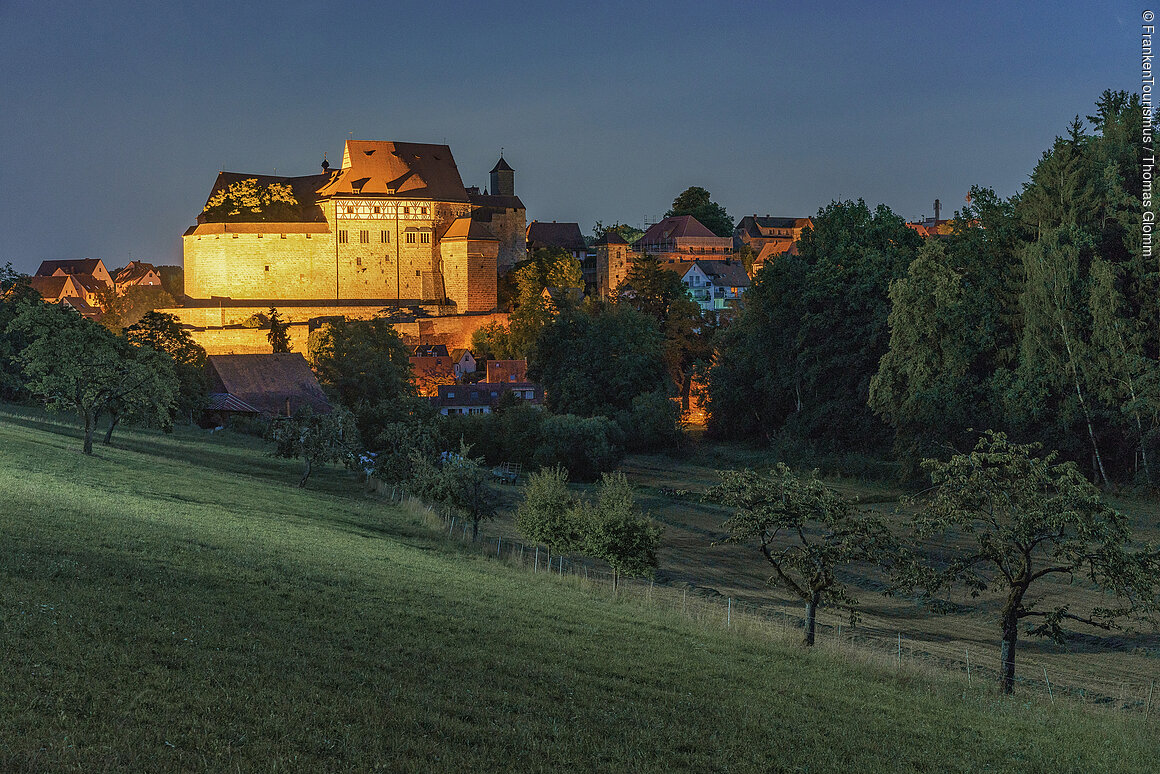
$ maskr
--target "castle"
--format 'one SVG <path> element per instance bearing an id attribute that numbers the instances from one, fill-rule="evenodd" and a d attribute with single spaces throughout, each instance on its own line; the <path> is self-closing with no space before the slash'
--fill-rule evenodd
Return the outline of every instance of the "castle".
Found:
<path id="1" fill-rule="evenodd" d="M 437 306 L 442 313 L 488 312 L 495 308 L 497 274 L 524 258 L 525 208 L 514 192 L 514 171 L 502 157 L 491 172 L 491 195 L 465 188 L 448 145 L 352 140 L 346 143 L 341 169 L 333 170 L 325 160 L 321 174 L 293 177 L 220 172 L 196 224 L 184 233 L 185 293 L 191 306 L 217 299 L 266 304 L 317 302 L 321 305 L 355 302 L 362 306 Z"/>

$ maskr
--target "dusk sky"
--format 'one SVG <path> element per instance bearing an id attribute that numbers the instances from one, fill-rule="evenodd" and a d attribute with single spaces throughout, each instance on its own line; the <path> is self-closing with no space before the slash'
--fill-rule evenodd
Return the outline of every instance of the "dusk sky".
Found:
<path id="1" fill-rule="evenodd" d="M 69 3 L 0 0 L 0 140 L 5 151 L 0 171 L 0 259 L 31 273 L 43 259 L 100 257 L 112 268 L 133 259 L 180 264 L 182 234 L 200 212 L 218 170 L 296 175 L 317 173 L 324 152 L 337 165 L 347 137 L 450 144 L 465 184 L 483 186 L 503 146 L 529 219 L 577 221 L 588 234 L 596 220 L 638 224 L 661 217 L 675 196 L 690 185 L 705 186 L 736 220 L 747 214 L 809 216 L 834 199 L 863 198 L 872 206 L 883 202 L 908 220 L 931 214 L 937 196 L 949 216 L 973 184 L 991 186 L 1004 197 L 1016 193 L 1044 149 L 1107 88 L 1139 91 L 1140 14 L 1144 7 L 1125 3 L 891 3 L 669 3 L 312 2 Z"/>

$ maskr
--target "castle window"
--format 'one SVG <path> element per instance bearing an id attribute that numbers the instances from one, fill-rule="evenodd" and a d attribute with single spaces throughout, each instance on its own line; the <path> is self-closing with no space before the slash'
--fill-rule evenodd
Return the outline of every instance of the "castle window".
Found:
<path id="1" fill-rule="evenodd" d="M 345 208 L 346 213 L 349 214 L 353 214 L 354 212 L 354 207 L 350 206 L 349 206 Z"/>
<path id="2" fill-rule="evenodd" d="M 369 230 L 360 230 L 360 243 L 365 243 L 363 244 L 369 243 Z"/>
<path id="3" fill-rule="evenodd" d="M 235 233 L 236 234 L 232 234 L 232 238 L 236 239 L 239 238 L 239 235 Z"/>
<path id="4" fill-rule="evenodd" d="M 280 234 L 280 238 L 283 239 L 287 239 L 286 234 L 282 233 L 284 234 Z"/>
<path id="5" fill-rule="evenodd" d="M 416 242 L 416 238 L 415 232 L 406 232 L 406 244 L 413 244 Z"/>
<path id="6" fill-rule="evenodd" d="M 427 207 L 422 207 L 421 210 L 421 214 L 425 214 L 423 215 L 429 214 L 429 208 Z"/>
<path id="7" fill-rule="evenodd" d="M 360 256 L 356 256 L 356 265 L 358 266 L 362 266 L 362 257 Z"/>
<path id="8" fill-rule="evenodd" d="M 263 234 L 262 233 L 258 233 L 257 236 L 258 238 L 262 238 L 263 236 Z"/>
<path id="9" fill-rule="evenodd" d="M 429 244 L 431 240 L 431 234 L 428 232 L 422 232 L 420 235 L 420 242 L 424 244 Z"/>
<path id="10" fill-rule="evenodd" d="M 338 240 L 340 244 L 346 244 L 348 241 L 348 232 L 345 230 L 340 230 L 338 233 Z"/>
<path id="11" fill-rule="evenodd" d="M 270 271 L 270 269 L 269 265 L 265 265 L 264 269 L 266 273 Z"/>
<path id="12" fill-rule="evenodd" d="M 416 277 L 420 277 L 421 276 L 421 272 L 420 270 L 416 270 Z"/>
<path id="13" fill-rule="evenodd" d="M 380 239 L 381 243 L 390 243 L 390 232 L 385 230 L 381 231 L 381 235 Z"/>
<path id="14" fill-rule="evenodd" d="M 405 214 L 409 214 L 410 212 L 410 208 L 409 206 L 405 206 L 404 208 L 403 206 L 403 213 Z"/>
<path id="15" fill-rule="evenodd" d="M 380 214 L 381 212 L 381 208 L 376 206 L 373 209 L 374 214 Z"/>
<path id="16" fill-rule="evenodd" d="M 311 238 L 311 234 L 310 233 L 306 233 L 305 236 L 306 239 L 310 239 Z"/>

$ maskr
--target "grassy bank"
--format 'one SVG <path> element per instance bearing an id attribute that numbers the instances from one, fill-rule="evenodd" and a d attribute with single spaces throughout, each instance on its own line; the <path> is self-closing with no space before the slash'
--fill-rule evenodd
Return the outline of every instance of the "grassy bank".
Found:
<path id="1" fill-rule="evenodd" d="M 413 516 L 368 497 L 341 471 L 325 471 L 309 491 L 295 489 L 296 463 L 270 459 L 255 439 L 189 430 L 172 435 L 125 432 L 117 446 L 84 458 L 74 430 L 10 416 L 0 419 L 0 765 L 2 771 L 567 771 L 1154 771 L 1160 745 L 1139 718 L 1003 699 L 983 690 L 966 693 L 953 681 L 904 676 L 687 622 L 663 610 L 616 603 L 560 579 L 529 575 L 451 545 Z"/>

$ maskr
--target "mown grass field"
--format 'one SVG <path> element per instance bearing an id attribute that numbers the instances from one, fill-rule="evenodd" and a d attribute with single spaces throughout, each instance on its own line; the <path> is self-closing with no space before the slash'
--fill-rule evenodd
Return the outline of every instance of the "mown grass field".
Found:
<path id="1" fill-rule="evenodd" d="M 227 434 L 126 432 L 90 459 L 80 454 L 77 431 L 6 410 L 0 414 L 0 771 L 691 771 L 1155 771 L 1160 754 L 1155 720 L 1062 704 L 1000 698 L 987 688 L 966 689 L 958 680 L 891 671 L 696 624 L 662 608 L 621 601 L 567 579 L 527 573 L 463 549 L 426 527 L 417 516 L 368 496 L 343 471 L 324 471 L 306 492 L 296 488 L 296 463 L 271 459 L 256 439 Z"/>

